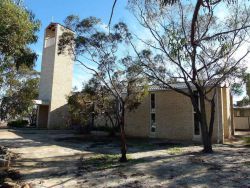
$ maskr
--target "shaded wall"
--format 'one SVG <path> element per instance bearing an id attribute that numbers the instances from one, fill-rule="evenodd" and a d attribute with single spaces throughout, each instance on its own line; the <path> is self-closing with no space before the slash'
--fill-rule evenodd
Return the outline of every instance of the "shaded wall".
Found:
<path id="1" fill-rule="evenodd" d="M 238 130 L 250 130 L 250 117 L 235 117 L 235 129 Z"/>
<path id="2" fill-rule="evenodd" d="M 234 109 L 234 115 L 235 129 L 238 130 L 250 130 L 250 109 L 246 108 L 238 108 Z"/>
<path id="3" fill-rule="evenodd" d="M 39 105 L 38 110 L 37 123 L 37 127 L 40 128 L 47 128 L 48 126 L 48 120 L 49 110 L 49 106 L 47 105 Z"/>
<path id="4" fill-rule="evenodd" d="M 222 88 L 223 96 L 223 111 L 224 125 L 223 123 L 224 127 L 224 138 L 230 138 L 231 134 L 232 130 L 231 132 L 231 106 L 230 102 L 231 102 L 229 90 L 226 88 Z"/>

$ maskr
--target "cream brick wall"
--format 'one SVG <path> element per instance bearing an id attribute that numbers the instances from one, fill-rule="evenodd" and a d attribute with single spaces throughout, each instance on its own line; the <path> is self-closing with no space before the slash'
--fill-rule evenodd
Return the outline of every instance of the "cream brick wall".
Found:
<path id="1" fill-rule="evenodd" d="M 193 132 L 194 132 L 194 125 L 193 108 L 190 99 L 187 97 L 174 91 L 168 90 L 166 91 L 157 91 L 148 93 L 155 93 L 156 111 L 156 124 L 157 126 L 155 136 L 157 138 L 164 138 L 176 140 L 190 140 L 190 141 L 195 139 Z M 142 103 L 137 110 L 133 111 L 126 114 L 126 134 L 129 136 L 150 137 L 150 95 L 144 99 Z M 218 88 L 218 97 L 216 97 L 216 105 L 215 118 L 213 132 L 213 137 L 212 139 L 214 143 L 218 141 L 218 136 L 220 142 L 223 142 L 223 126 L 224 121 L 223 112 L 224 105 L 222 101 L 223 95 L 223 89 Z M 210 121 L 210 108 L 207 103 L 207 120 Z M 224 93 L 225 91 L 229 92 L 229 89 L 224 89 Z"/>
<path id="2" fill-rule="evenodd" d="M 223 102 L 224 106 L 223 104 L 224 116 L 223 115 L 224 119 L 224 137 L 226 138 L 230 138 L 232 130 L 231 132 L 231 110 L 230 101 L 231 103 L 230 98 L 230 92 L 227 88 L 223 88 Z"/>
<path id="3" fill-rule="evenodd" d="M 223 108 L 223 92 L 222 88 L 216 88 L 218 96 L 216 96 L 216 100 L 215 117 L 214 123 L 213 138 L 213 142 L 215 143 L 220 142 L 218 143 L 223 143 L 224 141 L 224 127 L 223 129 L 224 120 L 223 115 L 224 117 Z M 210 110 L 209 111 L 210 113 Z"/>
<path id="4" fill-rule="evenodd" d="M 149 97 L 147 96 L 142 102 L 137 109 L 130 112 L 126 112 L 125 115 L 125 127 L 126 135 L 134 137 L 148 137 L 150 132 L 150 126 L 149 121 L 150 123 L 150 118 L 149 113 L 150 115 L 149 105 L 150 105 L 149 101 Z"/>
<path id="5" fill-rule="evenodd" d="M 72 89 L 73 66 L 73 62 L 72 57 L 68 54 L 64 54 L 58 55 L 58 51 L 57 48 L 60 37 L 65 31 L 65 30 L 62 26 L 58 25 L 56 35 L 56 48 L 55 55 L 54 68 L 54 72 L 52 88 L 52 93 L 50 111 L 51 113 L 49 119 L 49 124 L 50 128 L 62 128 L 66 126 L 66 123 L 68 118 L 67 101 L 67 97 L 70 93 Z"/>
<path id="6" fill-rule="evenodd" d="M 156 137 L 160 138 L 164 138 L 180 140 L 192 140 L 193 136 L 193 114 L 192 107 L 190 101 L 190 99 L 176 92 L 170 91 L 157 91 L 159 92 L 155 92 L 156 108 L 156 126 L 157 124 L 156 133 Z"/>
<path id="7" fill-rule="evenodd" d="M 52 83 L 53 77 L 54 67 L 52 62 L 54 62 L 55 56 L 55 46 L 51 46 L 51 47 L 46 48 L 43 50 L 42 65 L 41 70 L 41 74 L 39 86 L 39 100 L 50 101 L 52 96 L 52 87 L 53 81 Z"/>
<path id="8" fill-rule="evenodd" d="M 215 117 L 214 121 L 213 134 L 212 139 L 213 143 L 217 143 L 218 142 L 222 143 L 224 141 L 223 134 L 224 129 L 223 128 L 224 119 L 223 118 L 223 101 L 222 103 L 223 92 L 222 88 L 216 88 L 215 105 L 216 105 L 215 110 Z M 211 113 L 210 105 L 207 102 L 206 106 L 207 106 L 206 110 L 207 116 L 207 122 L 209 126 Z M 214 92 L 215 91 L 212 91 L 209 96 L 211 98 Z"/>
<path id="9" fill-rule="evenodd" d="M 69 54 L 59 55 L 57 48 L 60 37 L 65 30 L 67 29 L 56 23 L 55 32 L 47 29 L 45 33 L 45 40 L 48 38 L 55 37 L 55 43 L 48 47 L 45 47 L 45 41 L 44 44 L 42 63 L 41 75 L 39 91 L 39 99 L 43 101 L 49 101 L 48 126 L 46 126 L 50 129 L 59 128 L 66 128 L 68 118 L 67 99 L 72 89 L 73 66 L 73 62 L 72 58 Z"/>

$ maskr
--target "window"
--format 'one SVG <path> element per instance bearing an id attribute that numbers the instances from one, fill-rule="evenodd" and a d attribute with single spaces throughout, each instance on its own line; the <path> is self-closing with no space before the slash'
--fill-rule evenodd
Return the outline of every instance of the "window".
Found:
<path id="1" fill-rule="evenodd" d="M 200 135 L 200 124 L 197 112 L 194 110 L 194 135 Z M 197 90 L 195 93 L 194 91 L 196 104 L 200 105 L 199 102 L 199 96 Z"/>
<path id="2" fill-rule="evenodd" d="M 151 124 L 155 124 L 155 113 L 152 113 L 151 116 Z"/>
<path id="3" fill-rule="evenodd" d="M 45 41 L 45 48 L 55 45 L 56 41 L 55 37 L 51 38 L 47 38 Z"/>
<path id="4" fill-rule="evenodd" d="M 155 109 L 155 94 L 153 92 L 151 95 L 151 109 Z"/>
<path id="5" fill-rule="evenodd" d="M 155 113 L 151 113 L 151 132 L 155 132 L 156 130 L 156 118 Z"/>
<path id="6" fill-rule="evenodd" d="M 151 103 L 150 101 L 150 107 L 151 111 L 150 112 L 150 126 L 151 132 L 156 132 L 156 121 L 155 106 L 155 95 L 156 94 L 152 93 L 150 99 Z"/>

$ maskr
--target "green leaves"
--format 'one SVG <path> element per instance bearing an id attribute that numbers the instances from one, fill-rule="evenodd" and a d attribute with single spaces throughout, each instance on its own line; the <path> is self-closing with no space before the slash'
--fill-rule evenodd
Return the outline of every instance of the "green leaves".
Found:
<path id="1" fill-rule="evenodd" d="M 36 75 L 36 73 L 31 73 L 30 71 L 26 70 L 21 70 L 21 72 L 19 73 L 15 73 L 9 74 L 7 81 L 7 85 L 5 93 L 1 100 L 0 107 L 1 107 L 0 116 L 1 119 L 13 119 L 21 117 L 27 117 L 31 114 L 32 110 L 33 103 L 32 100 L 36 99 L 38 96 L 38 88 L 39 80 Z M 30 75 L 29 74 L 28 78 L 24 78 L 28 75 L 26 71 L 28 71 Z"/>
<path id="2" fill-rule="evenodd" d="M 86 18 L 80 21 L 76 24 L 76 31 L 79 32 L 87 32 L 94 28 L 97 24 L 100 24 L 101 20 L 95 17 L 88 17 L 90 18 Z"/>
<path id="3" fill-rule="evenodd" d="M 31 51 L 31 50 L 27 48 L 25 49 L 20 50 L 20 54 L 19 55 L 15 57 L 15 62 L 17 70 L 18 70 L 20 66 L 24 64 L 25 65 L 30 68 L 31 68 L 35 65 L 35 61 L 36 61 L 38 56 L 37 55 L 37 54 Z"/>
<path id="4" fill-rule="evenodd" d="M 74 46 L 75 42 L 74 43 L 75 38 L 74 40 L 74 34 L 71 32 L 64 32 L 61 36 L 59 40 L 58 49 L 58 54 L 62 54 L 65 53 L 66 46 L 67 47 L 70 46 L 68 47 Z M 80 45 L 78 44 L 80 43 L 76 43 L 76 46 Z"/>
<path id="5" fill-rule="evenodd" d="M 80 19 L 78 16 L 74 15 L 69 15 L 64 21 L 64 23 L 65 27 L 70 29 L 73 30 L 76 26 L 78 23 Z"/>
<path id="6" fill-rule="evenodd" d="M 17 54 L 26 47 L 26 45 L 30 44 L 36 41 L 35 33 L 38 29 L 40 25 L 39 21 L 34 20 L 34 16 L 29 12 L 25 9 L 16 5 L 10 0 L 1 0 L 0 5 L 0 50 L 1 54 L 8 55 L 15 55 Z"/>
<path id="7" fill-rule="evenodd" d="M 36 20 L 34 14 L 22 6 L 17 4 L 12 0 L 1 0 L 0 3 L 0 90 L 1 96 L 0 100 L 1 110 L 1 118 L 3 119 L 14 118 L 22 116 L 27 117 L 33 105 L 32 100 L 37 98 L 38 93 L 38 82 L 37 73 L 33 69 L 37 56 L 28 46 L 37 41 L 36 33 L 40 26 L 40 22 Z"/>

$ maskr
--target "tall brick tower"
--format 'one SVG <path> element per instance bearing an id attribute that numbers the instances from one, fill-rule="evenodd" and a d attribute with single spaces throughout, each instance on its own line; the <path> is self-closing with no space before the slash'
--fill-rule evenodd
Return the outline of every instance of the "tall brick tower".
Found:
<path id="1" fill-rule="evenodd" d="M 58 45 L 59 39 L 63 32 L 68 31 L 65 27 L 57 23 L 52 23 L 45 29 L 44 45 L 42 59 L 42 65 L 40 78 L 39 93 L 39 98 L 37 101 L 38 106 L 37 123 L 37 128 L 45 128 L 52 129 L 65 128 L 67 120 L 68 115 L 67 104 L 67 97 L 70 93 L 72 89 L 72 83 L 73 61 L 71 55 L 65 54 L 58 55 Z"/>

